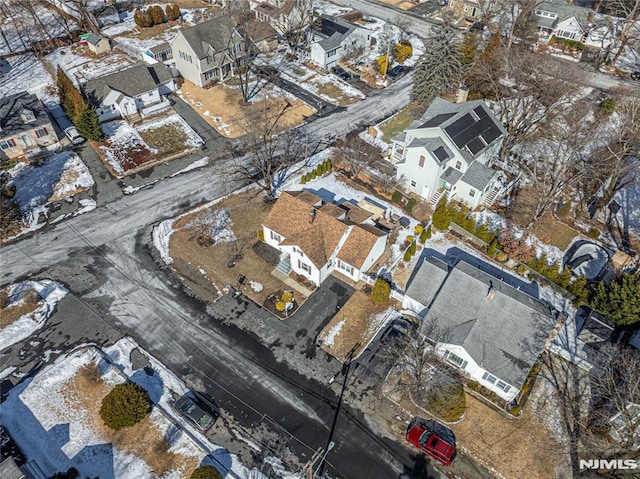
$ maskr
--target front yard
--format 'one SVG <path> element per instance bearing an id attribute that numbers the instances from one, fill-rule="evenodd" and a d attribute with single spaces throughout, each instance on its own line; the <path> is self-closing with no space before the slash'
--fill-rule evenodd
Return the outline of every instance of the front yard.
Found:
<path id="1" fill-rule="evenodd" d="M 257 125 L 264 124 L 263 118 L 267 115 L 271 119 L 286 107 L 283 114 L 278 123 L 280 127 L 292 127 L 302 124 L 305 116 L 313 114 L 316 110 L 303 101 L 268 83 L 259 92 L 249 104 L 243 104 L 240 89 L 220 84 L 208 89 L 203 89 L 185 80 L 180 89 L 181 97 L 206 121 L 222 135 L 228 138 L 236 138 L 254 130 Z"/>
<path id="2" fill-rule="evenodd" d="M 152 167 L 157 164 L 179 158 L 198 150 L 203 144 L 202 140 L 185 121 L 178 114 L 173 113 L 166 115 L 162 115 L 134 127 L 122 120 L 110 121 L 101 125 L 106 137 L 103 142 L 95 146 L 99 156 L 114 176 L 121 177 Z"/>

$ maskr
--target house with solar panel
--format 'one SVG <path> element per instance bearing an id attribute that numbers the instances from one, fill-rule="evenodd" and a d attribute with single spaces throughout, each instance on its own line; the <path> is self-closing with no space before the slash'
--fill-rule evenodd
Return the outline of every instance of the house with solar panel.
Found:
<path id="1" fill-rule="evenodd" d="M 498 177 L 500 172 L 492 167 L 492 162 L 498 158 L 501 145 L 506 133 L 505 129 L 483 100 L 478 100 L 455 104 L 436 98 L 421 118 L 413 123 L 403 132 L 392 140 L 391 161 L 397 166 L 397 177 L 403 181 L 406 188 L 428 200 L 434 207 L 443 196 L 474 208 L 484 203 L 488 204 L 492 202 L 499 190 Z"/>

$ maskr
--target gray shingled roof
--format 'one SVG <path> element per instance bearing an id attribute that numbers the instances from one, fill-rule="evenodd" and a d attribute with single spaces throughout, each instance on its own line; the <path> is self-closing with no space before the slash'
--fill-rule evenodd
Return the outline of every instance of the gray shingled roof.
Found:
<path id="1" fill-rule="evenodd" d="M 406 290 L 406 295 L 428 308 L 448 274 L 448 265 L 444 262 L 432 256 L 426 258 L 422 264 L 420 264 L 410 281 Z"/>
<path id="2" fill-rule="evenodd" d="M 38 126 L 45 125 L 51 121 L 44 107 L 37 96 L 24 91 L 1 99 L 0 100 L 0 137 L 9 137 L 32 129 Z M 33 121 L 25 123 L 21 116 L 21 112 L 25 109 L 31 111 L 35 117 Z"/>
<path id="3" fill-rule="evenodd" d="M 446 101 L 440 98 L 435 98 L 430 106 L 419 120 L 411 124 L 408 130 L 426 128 L 438 128 L 444 130 L 469 113 L 475 108 L 479 107 L 483 109 L 491 120 L 490 124 L 494 125 L 502 135 L 507 134 L 503 126 L 483 100 L 477 100 L 454 104 Z M 465 160 L 469 163 L 486 149 L 486 146 L 475 154 L 471 154 L 464 149 L 460 151 Z M 481 121 L 477 121 L 475 124 L 480 125 Z"/>
<path id="4" fill-rule="evenodd" d="M 452 167 L 448 167 L 440 176 L 440 180 L 441 179 L 445 181 L 451 185 L 455 185 L 459 179 L 463 176 L 462 172 Z"/>
<path id="5" fill-rule="evenodd" d="M 545 304 L 491 275 L 464 261 L 459 261 L 452 269 L 444 281 L 423 322 L 423 329 L 434 324 L 441 335 L 441 342 L 462 346 L 465 350 L 481 367 L 514 386 L 520 388 L 538 357 L 555 325 L 555 319 Z M 492 290 L 493 299 L 487 294 Z"/>
<path id="6" fill-rule="evenodd" d="M 100 35 L 93 33 L 91 33 L 86 39 L 86 40 L 89 44 L 96 45 L 100 40 L 105 38 Z"/>
<path id="7" fill-rule="evenodd" d="M 90 80 L 82 87 L 89 100 L 98 104 L 106 97 L 111 90 L 119 91 L 125 95 L 132 97 L 139 94 L 153 90 L 161 83 L 170 80 L 172 77 L 168 69 L 161 63 L 157 63 L 152 65 L 142 64 L 101 77 Z"/>
<path id="8" fill-rule="evenodd" d="M 469 167 L 462 177 L 462 181 L 475 188 L 481 191 L 483 191 L 493 177 L 496 175 L 496 171 L 479 162 L 475 161 Z"/>
<path id="9" fill-rule="evenodd" d="M 586 30 L 588 23 L 588 18 L 591 11 L 589 8 L 571 5 L 562 0 L 553 1 L 545 1 L 535 5 L 535 10 L 557 13 L 558 17 L 556 20 L 538 16 L 534 12 L 532 18 L 537 25 L 543 27 L 552 28 L 556 26 L 557 24 L 573 17 L 577 20 L 583 30 Z"/>
<path id="10" fill-rule="evenodd" d="M 424 147 L 433 157 L 435 161 L 439 164 L 445 162 L 453 157 L 453 154 L 444 142 L 440 137 L 433 137 L 431 138 L 415 138 L 409 143 L 408 147 Z M 437 156 L 434 152 L 439 148 L 443 148 L 448 157 L 441 160 Z"/>
<path id="11" fill-rule="evenodd" d="M 179 31 L 181 32 L 195 53 L 199 58 L 204 58 L 210 48 L 216 53 L 226 50 L 229 44 L 229 40 L 233 34 L 235 28 L 229 16 L 224 15 Z"/>
<path id="12" fill-rule="evenodd" d="M 354 25 L 340 18 L 326 15 L 321 15 L 322 27 L 320 33 L 326 37 L 317 44 L 322 47 L 324 51 L 330 51 L 340 46 L 343 40 L 353 32 L 356 28 Z"/>

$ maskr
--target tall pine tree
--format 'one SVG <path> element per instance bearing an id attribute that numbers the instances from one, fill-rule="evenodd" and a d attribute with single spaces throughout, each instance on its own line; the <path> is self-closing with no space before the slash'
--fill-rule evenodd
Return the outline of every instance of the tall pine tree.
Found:
<path id="1" fill-rule="evenodd" d="M 75 86 L 63 70 L 58 65 L 57 76 L 57 82 L 58 92 L 61 100 L 61 104 L 65 112 L 70 119 L 75 122 L 77 115 L 82 111 L 86 104 L 86 102 L 79 90 Z"/>
<path id="2" fill-rule="evenodd" d="M 75 122 L 78 131 L 86 138 L 95 141 L 100 141 L 105 137 L 100 127 L 100 123 L 95 109 L 87 104 L 86 104 L 79 114 Z"/>
<path id="3" fill-rule="evenodd" d="M 429 103 L 436 97 L 442 95 L 445 91 L 457 88 L 465 75 L 465 66 L 463 62 L 463 56 L 457 38 L 457 33 L 451 24 L 446 23 L 434 27 L 431 33 L 425 42 L 426 51 L 417 63 L 414 75 L 414 82 L 412 92 L 412 100 L 424 103 Z"/>
<path id="4" fill-rule="evenodd" d="M 636 323 L 640 321 L 640 276 L 632 273 L 623 273 L 622 275 L 607 284 L 602 282 L 598 284 L 590 303 L 594 308 L 616 324 L 625 325 Z"/>

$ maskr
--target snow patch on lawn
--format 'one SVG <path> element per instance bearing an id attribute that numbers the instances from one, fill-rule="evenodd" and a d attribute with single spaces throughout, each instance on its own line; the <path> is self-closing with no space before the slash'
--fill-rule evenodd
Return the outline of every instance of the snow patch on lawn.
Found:
<path id="1" fill-rule="evenodd" d="M 333 326 L 329 331 L 324 341 L 324 345 L 328 346 L 332 346 L 336 337 L 338 336 L 342 329 L 346 321 L 346 318 L 340 321 Z"/>
<path id="2" fill-rule="evenodd" d="M 255 281 L 252 280 L 248 283 L 254 292 L 259 293 L 263 291 L 264 287 L 264 286 L 262 283 Z"/>
<path id="3" fill-rule="evenodd" d="M 15 321 L 0 330 L 0 350 L 31 336 L 34 332 L 43 326 L 45 322 L 53 313 L 58 302 L 65 297 L 68 291 L 63 285 L 57 282 L 49 280 L 41 280 L 37 281 L 26 281 L 9 286 L 9 295 L 8 306 L 17 305 L 22 302 L 25 294 L 29 291 L 35 291 L 39 297 L 38 305 L 34 311 L 24 315 Z"/>

